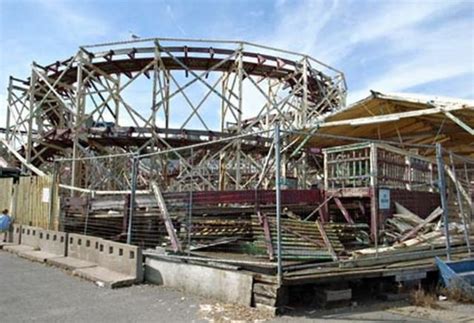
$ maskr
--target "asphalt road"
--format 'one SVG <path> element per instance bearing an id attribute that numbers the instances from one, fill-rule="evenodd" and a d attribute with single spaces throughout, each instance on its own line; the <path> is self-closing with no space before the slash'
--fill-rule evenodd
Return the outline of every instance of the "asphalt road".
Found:
<path id="1" fill-rule="evenodd" d="M 141 285 L 112 290 L 99 287 L 92 283 L 70 275 L 56 268 L 32 262 L 15 256 L 4 251 L 0 251 L 0 322 L 104 322 L 207 322 L 198 318 L 199 304 L 203 302 L 199 298 L 186 296 L 179 292 L 152 285 Z"/>
<path id="2" fill-rule="evenodd" d="M 20 258 L 4 251 L 0 251 L 0 323 L 17 322 L 182 322 L 208 322 L 205 318 L 214 319 L 214 322 L 241 322 L 269 318 L 254 309 L 239 308 L 229 304 L 220 304 L 211 300 L 189 295 L 162 287 L 150 285 L 140 285 L 112 290 L 99 287 L 93 283 L 70 275 L 62 270 Z M 293 312 L 271 320 L 275 322 L 443 322 L 470 322 L 474 315 L 474 305 L 457 305 L 451 310 L 437 311 L 404 306 L 395 307 L 385 304 L 376 304 L 376 306 L 339 309 L 327 312 L 316 311 L 309 309 Z"/>

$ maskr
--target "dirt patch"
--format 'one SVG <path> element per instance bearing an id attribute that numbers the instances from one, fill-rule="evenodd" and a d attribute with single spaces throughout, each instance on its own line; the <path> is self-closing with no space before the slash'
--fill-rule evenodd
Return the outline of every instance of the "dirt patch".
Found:
<path id="1" fill-rule="evenodd" d="M 267 311 L 234 304 L 214 303 L 216 304 L 204 304 L 200 305 L 200 312 L 199 310 L 200 317 L 211 322 L 219 323 L 224 322 L 264 322 L 273 318 L 274 318 L 273 314 Z"/>

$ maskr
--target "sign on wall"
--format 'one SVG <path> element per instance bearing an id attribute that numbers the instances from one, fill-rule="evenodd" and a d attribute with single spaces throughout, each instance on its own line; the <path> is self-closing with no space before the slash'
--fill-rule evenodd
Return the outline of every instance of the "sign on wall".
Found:
<path id="1" fill-rule="evenodd" d="M 50 189 L 48 188 L 43 188 L 42 191 L 42 202 L 45 203 L 49 203 L 50 201 Z"/>
<path id="2" fill-rule="evenodd" d="M 382 210 L 386 210 L 390 209 L 390 189 L 384 188 L 380 188 L 379 191 L 379 209 Z"/>

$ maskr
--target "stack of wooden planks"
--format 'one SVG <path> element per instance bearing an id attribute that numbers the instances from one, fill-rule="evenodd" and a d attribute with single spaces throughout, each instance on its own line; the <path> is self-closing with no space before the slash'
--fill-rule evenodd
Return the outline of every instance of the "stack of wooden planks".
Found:
<path id="1" fill-rule="evenodd" d="M 439 219 L 442 213 L 442 209 L 439 207 L 432 211 L 432 212 L 427 218 L 423 219 L 404 207 L 395 201 L 396 211 L 392 218 L 387 219 L 384 234 L 389 243 L 402 242 L 408 239 L 415 237 L 420 234 L 431 232 L 440 226 L 433 222 Z"/>
<path id="2" fill-rule="evenodd" d="M 291 219 L 281 219 L 282 259 L 291 260 L 317 259 L 324 260 L 336 260 L 338 254 L 344 251 L 344 247 L 339 239 L 335 229 L 328 227 L 327 228 L 317 223 Z M 252 224 L 255 241 L 255 245 L 260 250 L 264 250 L 268 248 L 267 240 L 265 236 L 264 228 L 260 225 L 257 216 L 252 216 Z M 268 217 L 272 248 L 275 256 L 277 251 L 277 230 L 275 217 Z"/>

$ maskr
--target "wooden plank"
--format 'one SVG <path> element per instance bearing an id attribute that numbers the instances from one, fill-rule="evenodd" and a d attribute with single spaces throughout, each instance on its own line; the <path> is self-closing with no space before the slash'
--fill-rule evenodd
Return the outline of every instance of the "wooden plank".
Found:
<path id="1" fill-rule="evenodd" d="M 255 293 L 276 299 L 278 294 L 278 286 L 273 284 L 268 284 L 254 283 L 254 293 Z"/>
<path id="2" fill-rule="evenodd" d="M 276 298 L 268 297 L 265 295 L 255 294 L 255 292 L 253 296 L 256 304 L 261 304 L 269 306 L 275 306 L 276 304 Z"/>
<path id="3" fill-rule="evenodd" d="M 234 242 L 240 239 L 242 237 L 225 237 L 223 238 L 219 238 L 209 243 L 204 244 L 200 244 L 196 246 L 192 247 L 190 247 L 190 250 L 193 251 L 200 250 L 211 247 L 216 246 L 227 244 Z"/>
<path id="4" fill-rule="evenodd" d="M 297 237 L 309 242 L 318 246 L 325 246 L 325 245 L 318 241 L 310 238 L 304 235 L 297 232 L 293 229 L 290 228 L 285 225 L 282 224 L 281 227 L 282 230 L 290 233 L 293 235 L 297 236 Z"/>
<path id="5" fill-rule="evenodd" d="M 259 220 L 260 223 L 263 228 L 264 234 L 265 243 L 269 257 L 270 261 L 274 259 L 274 251 L 272 243 L 272 239 L 270 230 L 267 216 L 263 213 L 263 212 L 259 211 L 257 213 Z"/>
<path id="6" fill-rule="evenodd" d="M 446 165 L 445 166 L 445 170 L 448 175 L 450 178 L 454 183 L 459 191 L 470 207 L 472 210 L 473 206 L 473 203 L 471 198 L 468 193 L 468 191 L 467 193 L 461 184 L 457 181 L 456 177 L 450 168 Z"/>
<path id="7" fill-rule="evenodd" d="M 402 242 L 406 240 L 411 237 L 424 227 L 427 223 L 429 223 L 433 221 L 443 213 L 443 210 L 439 207 L 438 207 L 425 219 L 421 223 L 416 226 L 410 231 L 403 236 L 401 237 L 400 242 Z"/>
<path id="8" fill-rule="evenodd" d="M 306 221 L 319 211 L 320 211 L 321 208 L 325 206 L 328 202 L 339 194 L 341 189 L 338 190 L 334 192 L 327 198 L 314 210 L 303 220 Z"/>
<path id="9" fill-rule="evenodd" d="M 412 218 L 413 220 L 418 222 L 419 223 L 420 223 L 422 219 L 420 217 L 409 210 L 402 205 L 397 202 L 395 202 L 395 205 L 397 214 L 402 214 Z"/>
<path id="10" fill-rule="evenodd" d="M 450 112 L 444 111 L 444 113 L 445 115 L 459 126 L 465 130 L 470 134 L 474 136 L 474 129 L 472 129 L 472 128 Z"/>
<path id="11" fill-rule="evenodd" d="M 8 144 L 6 140 L 2 139 L 0 141 L 9 151 L 11 153 L 24 165 L 34 173 L 39 176 L 46 176 L 46 174 L 42 171 L 33 165 L 27 162 L 27 160 L 22 156 L 12 147 Z"/>
<path id="12" fill-rule="evenodd" d="M 337 206 L 341 212 L 348 223 L 353 224 L 354 224 L 354 222 L 352 218 L 350 217 L 349 213 L 345 207 L 343 205 L 339 198 L 335 197 L 334 196 L 334 200 Z"/>
<path id="13" fill-rule="evenodd" d="M 35 226 L 48 229 L 50 221 L 53 221 L 53 227 L 58 226 L 59 208 L 59 203 L 58 190 L 53 190 L 53 194 L 48 196 L 50 200 L 47 202 L 43 201 L 43 189 L 48 188 L 50 192 L 53 184 L 51 176 L 45 176 L 41 177 L 37 176 L 32 176 L 28 177 L 20 177 L 19 181 L 14 186 L 14 201 L 12 201 L 12 215 L 14 216 L 17 223 Z M 50 207 L 52 207 L 53 215 L 52 220 L 50 217 Z"/>
<path id="14" fill-rule="evenodd" d="M 330 241 L 322 224 L 317 219 L 316 224 L 325 244 L 327 248 L 329 253 L 331 254 L 334 261 L 337 261 L 338 259 L 337 255 L 334 250 Z"/>
<path id="15" fill-rule="evenodd" d="M 12 201 L 13 185 L 13 178 L 1 178 L 0 181 L 0 208 L 1 210 L 5 209 L 9 209 L 10 211 Z"/>
<path id="16" fill-rule="evenodd" d="M 160 209 L 160 213 L 163 219 L 168 235 L 170 238 L 173 249 L 176 252 L 182 252 L 182 247 L 180 242 L 177 236 L 166 205 L 165 201 L 157 184 L 155 181 L 151 181 L 151 187 L 157 201 L 158 205 Z"/>
<path id="17" fill-rule="evenodd" d="M 404 118 L 410 118 L 427 115 L 442 113 L 464 109 L 462 106 L 453 106 L 451 107 L 447 107 L 442 109 L 438 107 L 425 109 L 418 109 L 414 111 L 402 112 L 369 117 L 366 117 L 343 120 L 338 121 L 326 122 L 319 125 L 321 128 L 339 126 L 345 125 L 356 126 L 371 124 L 381 123 L 386 122 L 397 121 Z"/>

